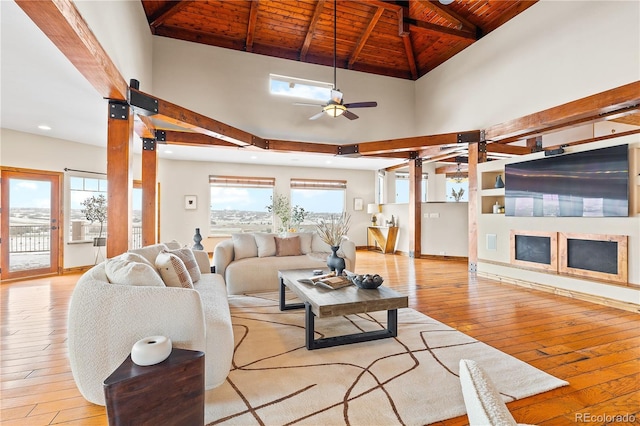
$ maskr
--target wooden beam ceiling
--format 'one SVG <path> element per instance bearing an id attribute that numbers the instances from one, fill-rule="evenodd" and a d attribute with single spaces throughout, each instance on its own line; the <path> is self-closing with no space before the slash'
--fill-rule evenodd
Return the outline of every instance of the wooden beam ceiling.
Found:
<path id="1" fill-rule="evenodd" d="M 268 141 L 260 137 L 161 99 L 153 98 L 158 100 L 158 110 L 154 118 L 205 136 L 201 137 L 187 132 L 169 132 L 174 143 L 197 145 L 229 147 L 233 145 L 286 152 L 311 152 L 335 155 L 377 156 L 404 159 L 429 156 L 430 161 L 449 158 L 460 154 L 459 146 L 480 141 L 480 131 L 421 136 L 343 145 L 276 140 Z M 152 96 L 129 87 L 78 11 L 70 0 L 16 0 L 18 4 L 94 87 L 101 97 L 124 101 L 129 99 L 128 91 L 148 97 Z M 640 109 L 640 80 L 620 87 L 615 88 L 536 113 L 488 128 L 485 132 L 489 152 L 516 155 L 528 153 L 532 149 L 505 144 L 563 128 L 607 118 L 620 120 L 627 116 L 637 116 Z M 140 124 L 135 124 L 138 134 L 144 137 L 153 137 L 155 129 L 152 119 L 140 114 Z M 376 1 L 367 3 L 379 6 L 372 20 L 379 19 L 382 8 L 390 8 L 402 15 L 403 8 L 398 5 Z M 176 11 L 175 7 L 186 7 L 187 2 L 181 2 L 180 6 L 168 7 L 158 14 L 156 20 L 160 22 Z M 463 135 L 463 144 L 455 146 L 461 142 L 459 135 Z M 314 14 L 320 14 L 318 5 Z M 441 146 L 451 146 L 443 151 Z M 403 19 L 399 26 L 406 24 Z M 231 139 L 223 140 L 221 136 Z"/>

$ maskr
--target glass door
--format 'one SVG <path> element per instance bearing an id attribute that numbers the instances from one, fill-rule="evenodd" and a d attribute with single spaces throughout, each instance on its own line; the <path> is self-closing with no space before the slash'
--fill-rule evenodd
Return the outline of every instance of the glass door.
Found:
<path id="1" fill-rule="evenodd" d="M 2 220 L 0 245 L 1 249 L 1 268 L 0 273 L 2 280 L 7 279 L 58 273 L 60 264 L 59 256 L 61 243 L 60 238 L 60 183 L 63 175 L 56 173 L 16 169 L 2 169 L 1 212 Z"/>

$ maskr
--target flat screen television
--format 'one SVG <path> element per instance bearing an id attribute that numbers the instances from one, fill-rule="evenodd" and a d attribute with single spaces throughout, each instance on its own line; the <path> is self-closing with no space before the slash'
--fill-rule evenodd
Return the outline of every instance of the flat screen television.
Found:
<path id="1" fill-rule="evenodd" d="M 629 151 L 627 144 L 575 153 L 565 154 L 505 165 L 505 216 L 574 217 L 628 217 L 629 183 Z"/>

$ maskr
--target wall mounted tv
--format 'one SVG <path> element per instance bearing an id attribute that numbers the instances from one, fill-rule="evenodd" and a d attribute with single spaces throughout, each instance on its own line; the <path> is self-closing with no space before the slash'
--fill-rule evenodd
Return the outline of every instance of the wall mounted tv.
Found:
<path id="1" fill-rule="evenodd" d="M 629 152 L 627 144 L 610 147 L 561 155 L 551 156 L 523 162 L 505 165 L 505 216 L 572 217 L 628 217 L 629 183 Z"/>

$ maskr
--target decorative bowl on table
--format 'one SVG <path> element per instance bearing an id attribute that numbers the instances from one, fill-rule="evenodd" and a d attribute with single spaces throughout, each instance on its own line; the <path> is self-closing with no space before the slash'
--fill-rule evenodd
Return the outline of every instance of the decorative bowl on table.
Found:
<path id="1" fill-rule="evenodd" d="M 366 289 L 375 289 L 383 283 L 384 279 L 380 275 L 376 274 L 354 274 L 349 277 L 354 284 L 359 288 Z"/>

